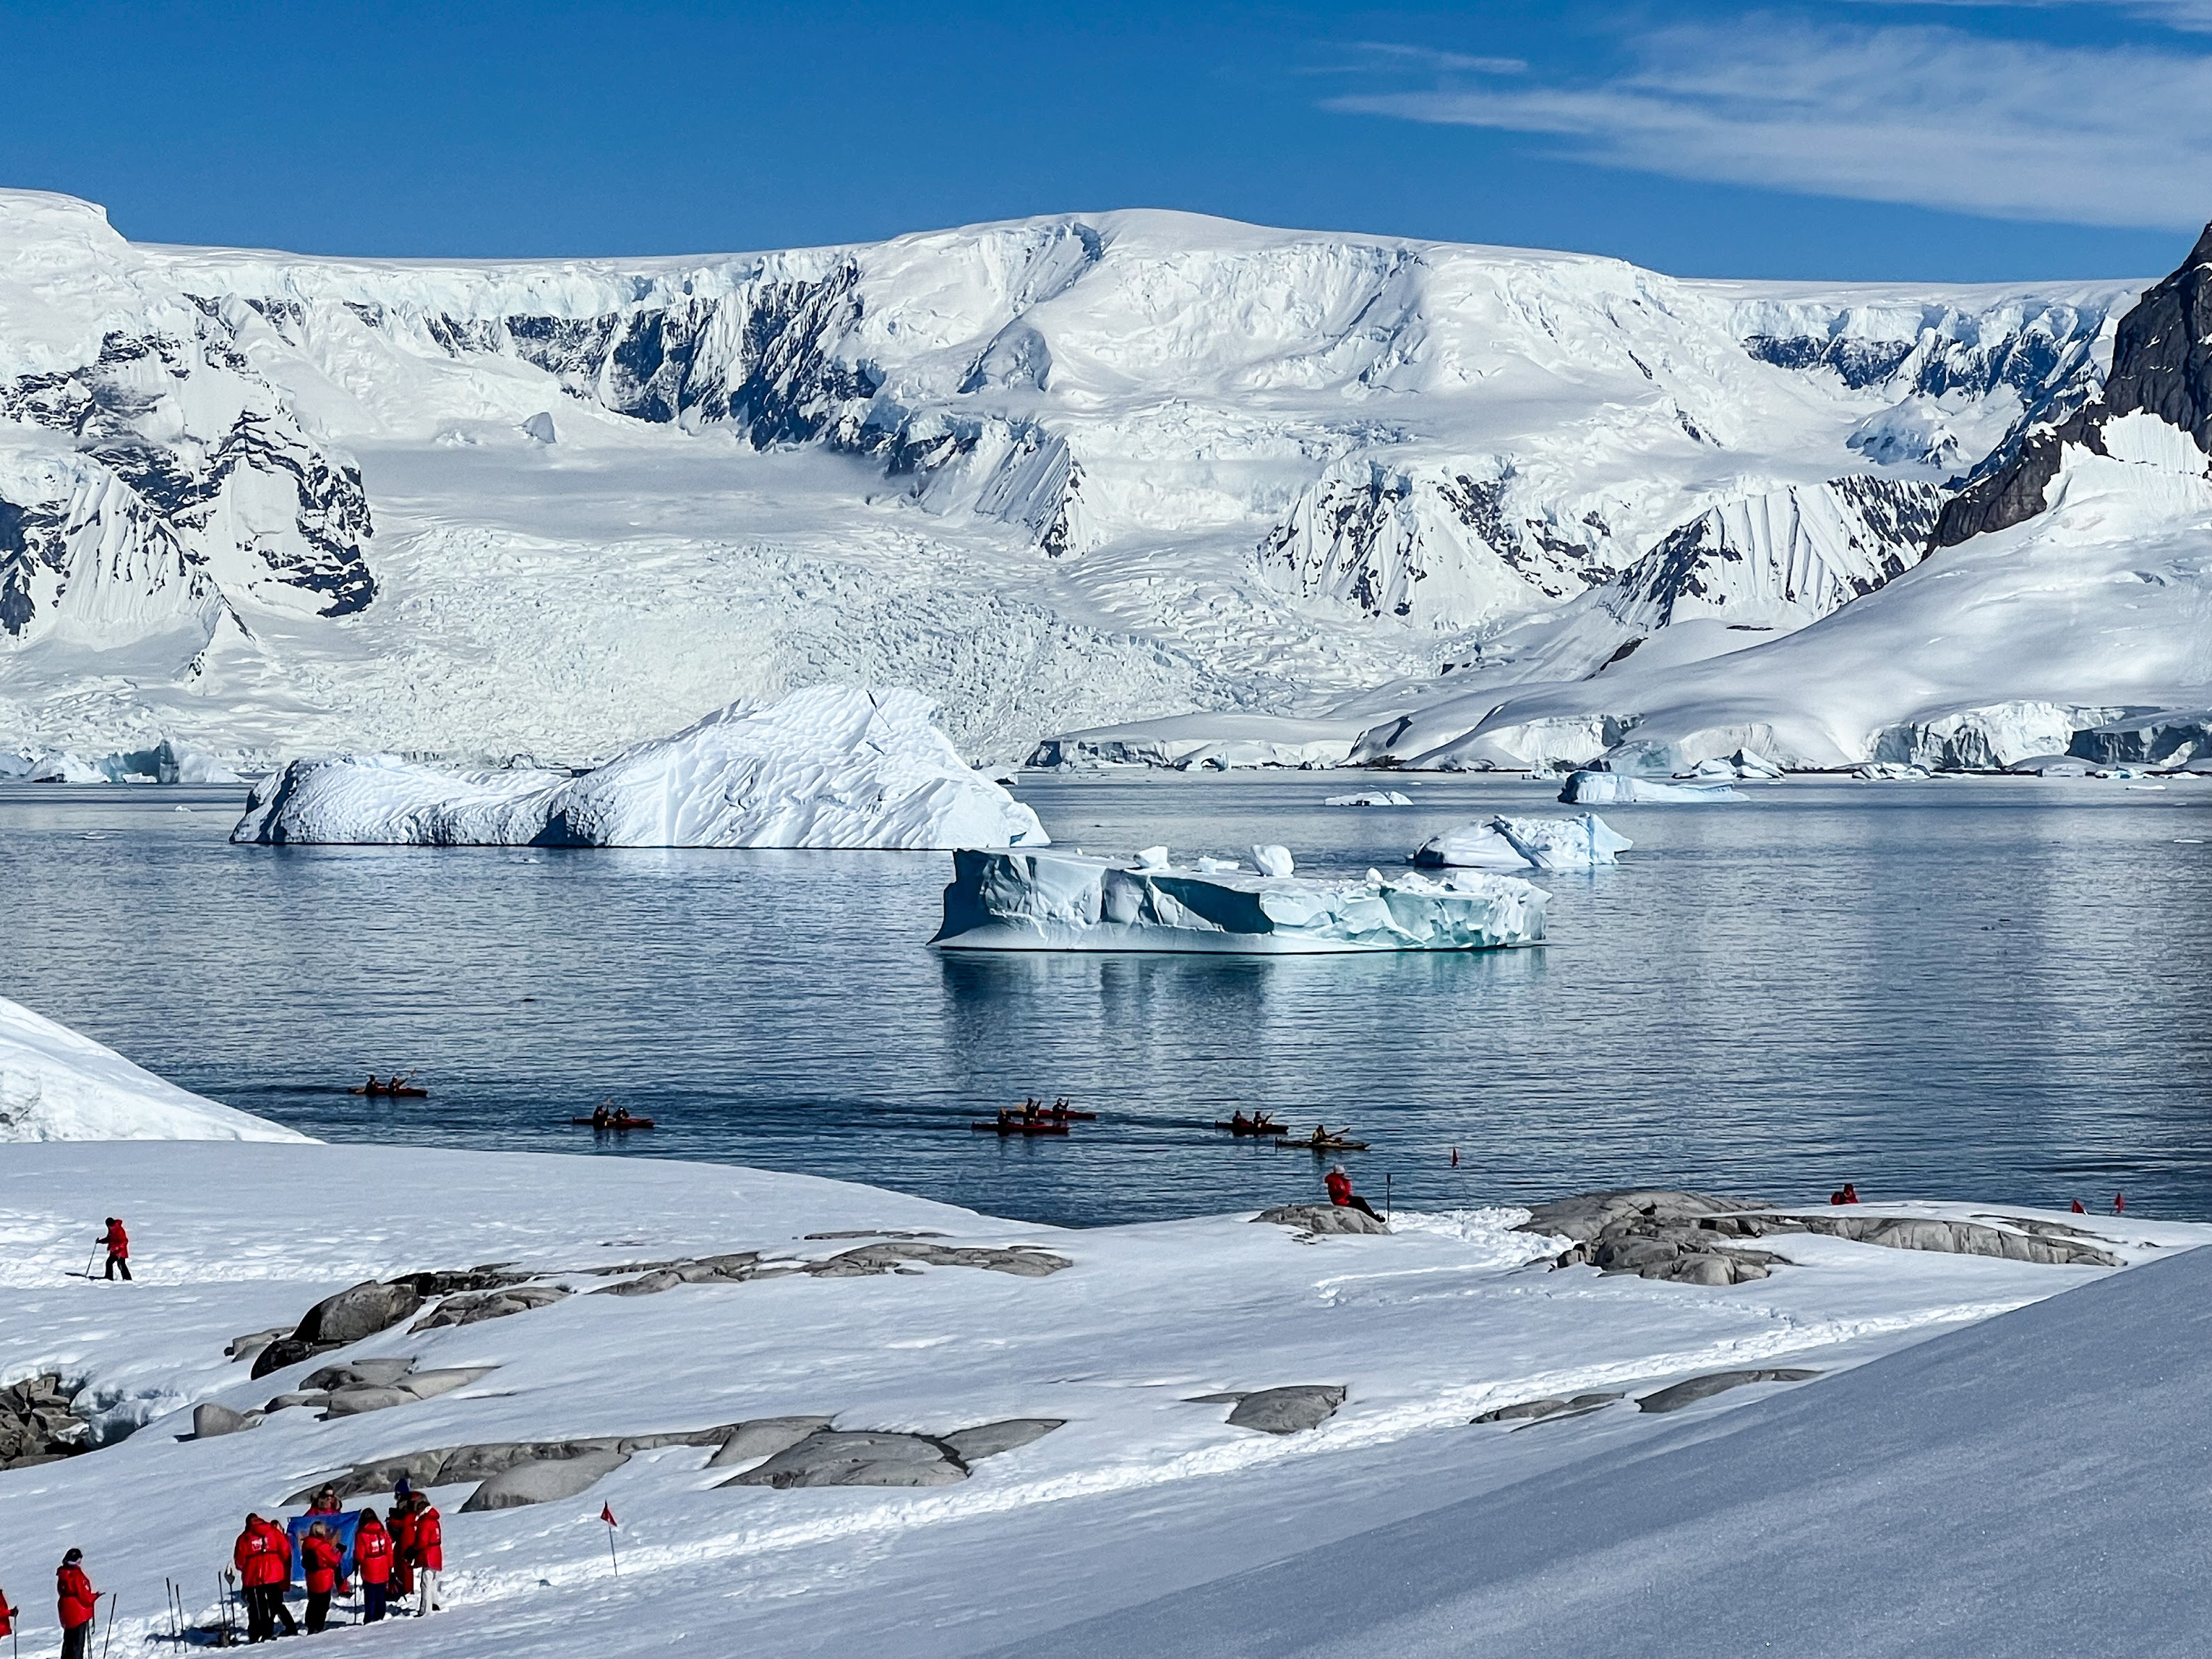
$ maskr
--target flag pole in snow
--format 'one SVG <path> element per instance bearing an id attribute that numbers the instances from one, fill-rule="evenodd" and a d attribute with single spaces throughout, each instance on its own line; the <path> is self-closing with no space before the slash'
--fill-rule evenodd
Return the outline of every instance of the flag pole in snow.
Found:
<path id="1" fill-rule="evenodd" d="M 600 1518 L 608 1528 L 611 1562 L 614 1574 L 618 1577 L 619 1570 L 618 1559 L 617 1555 L 615 1534 L 618 1528 L 618 1523 L 611 1510 L 611 1504 L 603 1504 Z"/>

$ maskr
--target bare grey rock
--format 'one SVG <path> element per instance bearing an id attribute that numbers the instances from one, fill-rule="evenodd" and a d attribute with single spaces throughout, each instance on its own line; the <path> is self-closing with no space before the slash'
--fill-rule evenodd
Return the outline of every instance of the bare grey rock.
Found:
<path id="1" fill-rule="evenodd" d="M 485 1480 L 461 1506 L 461 1513 L 507 1509 L 577 1497 L 629 1459 L 621 1450 L 592 1450 L 566 1458 L 535 1460 L 517 1463 Z"/>
<path id="2" fill-rule="evenodd" d="M 329 1404 L 330 1395 L 327 1391 L 315 1391 L 301 1390 L 283 1393 L 272 1397 L 262 1408 L 266 1414 L 298 1407 L 324 1408 Z"/>
<path id="3" fill-rule="evenodd" d="M 312 1391 L 366 1386 L 385 1387 L 397 1384 L 414 1370 L 416 1361 L 411 1358 L 397 1356 L 361 1358 L 349 1363 L 323 1367 L 307 1376 L 301 1382 L 301 1389 Z"/>
<path id="4" fill-rule="evenodd" d="M 1609 1230 L 1639 1222 L 1662 1224 L 1695 1222 L 1705 1218 L 1765 1207 L 1750 1202 L 1686 1192 L 1665 1189 L 1617 1189 L 1572 1195 L 1532 1207 L 1530 1218 L 1519 1231 L 1565 1237 L 1579 1243 L 1593 1240 Z"/>
<path id="5" fill-rule="evenodd" d="M 404 1392 L 418 1400 L 428 1400 L 471 1384 L 493 1373 L 497 1368 L 494 1366 L 435 1368 L 407 1375 L 397 1386 Z"/>
<path id="6" fill-rule="evenodd" d="M 198 1439 L 218 1437 L 252 1428 L 263 1419 L 258 1413 L 242 1413 L 214 1401 L 204 1401 L 194 1407 L 192 1438 Z"/>
<path id="7" fill-rule="evenodd" d="M 1821 1370 L 1799 1368 L 1761 1368 L 1717 1372 L 1694 1377 L 1640 1397 L 1637 1401 L 1639 1412 L 1664 1413 L 1674 1411 L 1734 1389 L 1759 1382 L 1800 1382 L 1819 1377 Z"/>
<path id="8" fill-rule="evenodd" d="M 1581 1414 L 1625 1398 L 1623 1391 L 1583 1393 L 1571 1397 L 1549 1397 L 1510 1404 L 1482 1413 L 1470 1420 L 1478 1425 L 1527 1420 L 1534 1421 L 1564 1413 Z"/>
<path id="9" fill-rule="evenodd" d="M 524 1284 L 507 1288 L 448 1297 L 409 1328 L 413 1333 L 509 1316 L 548 1306 L 571 1293 L 567 1286 L 555 1284 Z"/>
<path id="10" fill-rule="evenodd" d="M 945 1442 L 918 1435 L 886 1432 L 854 1432 L 822 1430 L 773 1456 L 765 1462 L 720 1484 L 724 1486 L 768 1486 L 778 1489 L 817 1486 L 926 1487 L 955 1484 L 967 1478 L 966 1467 Z"/>
<path id="11" fill-rule="evenodd" d="M 1269 1389 L 1244 1395 L 1227 1418 L 1228 1425 L 1275 1434 L 1285 1434 L 1313 1429 L 1333 1415 L 1348 1395 L 1343 1386 L 1295 1385 Z"/>
<path id="12" fill-rule="evenodd" d="M 881 1238 L 907 1240 L 941 1238 L 948 1236 L 941 1232 L 922 1230 L 847 1230 L 811 1233 L 804 1236 L 806 1241 L 834 1241 L 859 1238 Z"/>
<path id="13" fill-rule="evenodd" d="M 723 1467 L 767 1458 L 787 1449 L 817 1431 L 829 1428 L 834 1419 L 830 1417 L 787 1416 L 748 1420 L 737 1425 L 709 1461 L 708 1468 Z"/>
<path id="14" fill-rule="evenodd" d="M 1329 1204 L 1304 1204 L 1271 1207 L 1253 1217 L 1253 1222 L 1282 1225 L 1315 1235 L 1381 1235 L 1391 1231 L 1385 1223 L 1351 1206 Z"/>
<path id="15" fill-rule="evenodd" d="M 963 1463 L 971 1466 L 978 1461 L 1030 1444 L 1064 1425 L 1065 1419 L 1028 1418 L 1000 1420 L 955 1431 L 944 1437 L 944 1441 Z"/>
<path id="16" fill-rule="evenodd" d="M 825 1261 L 807 1265 L 805 1271 L 817 1277 L 837 1278 L 891 1272 L 904 1264 L 970 1267 L 1030 1278 L 1043 1278 L 1073 1265 L 1070 1260 L 1036 1246 L 950 1246 L 907 1240 L 862 1246 L 842 1252 Z"/>
<path id="17" fill-rule="evenodd" d="M 303 1318 L 293 1335 L 302 1342 L 346 1345 L 385 1329 L 410 1316 L 422 1305 L 423 1296 L 410 1284 L 380 1284 L 370 1280 L 350 1287 L 315 1304 Z"/>
<path id="18" fill-rule="evenodd" d="M 262 1331 L 246 1334 L 233 1338 L 225 1349 L 226 1357 L 234 1361 L 252 1361 L 271 1343 L 290 1334 L 290 1327 L 279 1327 Z"/>
<path id="19" fill-rule="evenodd" d="M 399 1388 L 359 1385 L 330 1391 L 325 1404 L 325 1416 L 332 1419 L 374 1412 L 416 1402 L 416 1396 Z"/>
<path id="20" fill-rule="evenodd" d="M 2023 1233 L 1972 1222 L 1868 1214 L 1841 1208 L 1831 1212 L 1778 1215 L 1774 1218 L 1776 1228 L 1820 1233 L 1891 1248 L 1986 1256 L 2043 1265 L 2070 1265 L 2115 1267 L 2125 1265 L 2122 1258 L 2081 1237 L 2048 1231 Z"/>

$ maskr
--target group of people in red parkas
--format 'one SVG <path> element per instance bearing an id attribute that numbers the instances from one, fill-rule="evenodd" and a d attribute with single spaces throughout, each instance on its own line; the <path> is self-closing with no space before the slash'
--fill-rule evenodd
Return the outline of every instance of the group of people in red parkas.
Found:
<path id="1" fill-rule="evenodd" d="M 443 1565 L 441 1517 L 425 1493 L 401 1490 L 391 1509 L 389 1526 L 373 1507 L 362 1510 L 352 1540 L 353 1569 L 361 1580 L 362 1623 L 381 1622 L 393 1597 L 415 1597 L 414 1613 L 423 1616 L 442 1606 L 437 1592 Z M 250 1513 L 234 1547 L 234 1563 L 243 1589 L 250 1644 L 300 1632 L 284 1600 L 291 1575 L 292 1540 L 284 1526 Z M 301 1573 L 307 1591 L 305 1631 L 311 1635 L 327 1629 L 331 1600 L 349 1589 L 345 1570 L 346 1549 L 336 1524 L 316 1517 L 343 1514 L 334 1490 L 325 1486 L 308 1510 L 309 1527 L 300 1540 Z"/>

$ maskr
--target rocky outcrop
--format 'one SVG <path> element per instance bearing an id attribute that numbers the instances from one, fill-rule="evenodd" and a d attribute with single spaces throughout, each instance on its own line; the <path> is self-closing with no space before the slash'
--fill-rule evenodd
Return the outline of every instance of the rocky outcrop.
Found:
<path id="1" fill-rule="evenodd" d="M 903 1432 L 816 1430 L 774 1454 L 758 1466 L 720 1483 L 724 1486 L 766 1486 L 776 1489 L 818 1486 L 939 1486 L 967 1480 L 973 1463 L 1030 1443 L 1062 1425 L 1062 1419 L 1015 1419 L 985 1424 L 939 1437 Z"/>
<path id="2" fill-rule="evenodd" d="M 1333 1415 L 1347 1397 L 1347 1389 L 1340 1385 L 1290 1385 L 1249 1392 L 1223 1392 L 1192 1397 L 1186 1403 L 1231 1404 L 1234 1407 L 1226 1420 L 1230 1425 L 1273 1434 L 1287 1434 L 1313 1429 Z"/>
<path id="3" fill-rule="evenodd" d="M 489 1291 L 449 1297 L 409 1329 L 413 1333 L 504 1317 L 547 1306 L 571 1293 L 568 1286 L 554 1284 L 517 1285 L 509 1289 Z"/>
<path id="4" fill-rule="evenodd" d="M 462 1514 L 513 1508 L 576 1497 L 629 1461 L 629 1454 L 617 1449 L 594 1449 L 566 1458 L 537 1459 L 518 1463 L 484 1480 L 461 1506 Z"/>
<path id="5" fill-rule="evenodd" d="M 1788 1257 L 1743 1247 L 1738 1241 L 1814 1233 L 1886 1247 L 1978 1255 L 2040 1264 L 2116 1267 L 2125 1264 L 2079 1229 L 2034 1218 L 1991 1218 L 2001 1223 L 1881 1215 L 1847 1207 L 1802 1212 L 1698 1194 L 1658 1190 L 1625 1190 L 1578 1195 L 1536 1206 L 1521 1231 L 1566 1237 L 1576 1242 L 1553 1261 L 1554 1268 L 1588 1264 L 1605 1272 L 1697 1285 L 1725 1285 L 1765 1278 L 1775 1267 L 1790 1265 Z"/>
<path id="6" fill-rule="evenodd" d="M 1734 1389 L 1754 1383 L 1801 1382 L 1822 1376 L 1820 1370 L 1798 1368 L 1761 1368 L 1716 1372 L 1693 1377 L 1640 1397 L 1637 1402 L 1639 1412 L 1659 1413 L 1670 1413 Z"/>
<path id="7" fill-rule="evenodd" d="M 1474 1424 L 1528 1423 L 1566 1416 L 1577 1416 L 1595 1411 L 1625 1397 L 1623 1391 L 1583 1393 L 1566 1397 L 1546 1397 L 1517 1402 L 1484 1412 L 1470 1420 Z"/>
<path id="8" fill-rule="evenodd" d="M 1271 1207 L 1251 1218 L 1255 1223 L 1266 1223 L 1297 1229 L 1304 1238 L 1334 1235 L 1384 1235 L 1390 1231 L 1384 1222 L 1353 1207 L 1328 1204 L 1304 1204 Z"/>
<path id="9" fill-rule="evenodd" d="M 258 1378 L 319 1354 L 342 1347 L 409 1318 L 422 1304 L 425 1297 L 410 1281 L 397 1280 L 387 1283 L 368 1281 L 332 1295 L 310 1309 L 289 1336 L 276 1339 L 260 1350 L 252 1362 L 252 1375 Z"/>
<path id="10" fill-rule="evenodd" d="M 734 1431 L 724 1440 L 709 1462 L 708 1468 L 730 1466 L 770 1457 L 799 1443 L 813 1433 L 830 1428 L 835 1419 L 829 1416 L 785 1416 L 749 1420 L 735 1426 Z"/>
<path id="11" fill-rule="evenodd" d="M 79 1389 L 67 1383 L 59 1373 L 47 1372 L 0 1389 L 0 1468 L 27 1468 L 89 1451 L 88 1424 L 74 1414 L 71 1405 Z"/>
<path id="12" fill-rule="evenodd" d="M 2048 487 L 2059 472 L 2064 447 L 2074 445 L 2104 454 L 2103 428 L 2111 419 L 2145 411 L 2190 434 L 2199 448 L 2212 453 L 2212 226 L 2209 224 L 2181 268 L 2145 293 L 2118 325 L 2111 365 L 2100 396 L 2061 420 L 2032 422 L 2015 433 L 1979 467 L 1944 507 L 1932 540 L 1937 549 L 2025 522 L 2045 511 Z"/>
<path id="13" fill-rule="evenodd" d="M 636 1274 L 592 1293 L 632 1297 L 655 1294 L 687 1284 L 739 1283 L 758 1279 L 798 1274 L 829 1279 L 873 1276 L 933 1266 L 963 1267 L 1032 1278 L 1044 1277 L 1073 1265 L 1068 1259 L 1036 1246 L 988 1247 L 943 1245 L 908 1238 L 860 1246 L 817 1261 L 763 1259 L 760 1252 L 740 1252 L 702 1258 L 631 1264 L 593 1270 L 605 1275 Z"/>

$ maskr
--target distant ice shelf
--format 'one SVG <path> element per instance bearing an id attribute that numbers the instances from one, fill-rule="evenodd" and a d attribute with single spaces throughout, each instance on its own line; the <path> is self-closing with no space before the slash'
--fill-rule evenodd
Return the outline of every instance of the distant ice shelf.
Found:
<path id="1" fill-rule="evenodd" d="M 1517 878 L 1462 871 L 1434 879 L 1415 873 L 1348 880 L 1182 869 L 1160 863 L 1011 849 L 956 851 L 954 881 L 945 889 L 944 923 L 933 942 L 947 950 L 1138 951 L 1246 954 L 1313 954 L 1387 951 L 1471 951 L 1529 945 L 1543 939 L 1548 892 Z"/>
<path id="2" fill-rule="evenodd" d="M 235 842 L 433 845 L 915 849 L 1048 844 L 1035 811 L 967 765 L 934 722 L 936 704 L 914 690 L 821 687 L 795 693 L 764 708 L 737 702 L 670 738 L 639 744 L 604 765 L 578 775 L 526 769 L 476 772 L 375 755 L 295 761 L 258 787 L 231 839 Z"/>

